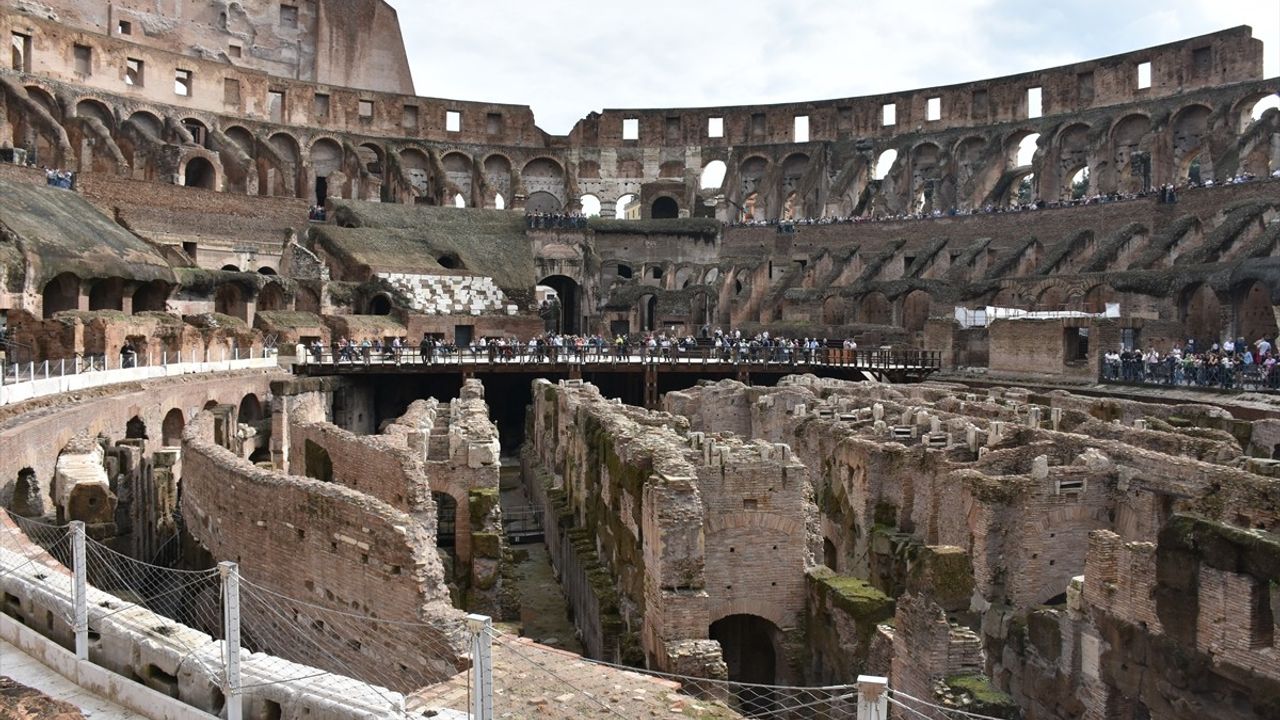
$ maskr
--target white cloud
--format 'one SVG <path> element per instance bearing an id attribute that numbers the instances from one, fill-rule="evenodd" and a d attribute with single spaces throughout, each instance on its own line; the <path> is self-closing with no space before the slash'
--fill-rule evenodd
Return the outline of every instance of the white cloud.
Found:
<path id="1" fill-rule="evenodd" d="M 1077 0 L 1069 6 L 1029 5 L 1015 0 L 867 0 L 857 3 L 820 0 L 654 0 L 644 3 L 582 3 L 548 0 L 537 3 L 476 3 L 452 5 L 445 11 L 438 4 L 391 0 L 398 10 L 418 92 L 426 96 L 532 105 L 540 128 L 555 134 L 566 134 L 577 120 L 596 109 L 758 104 L 855 96 L 978 80 L 1113 54 L 1249 23 L 1266 45 L 1267 77 L 1280 76 L 1280 9 L 1273 0 L 1166 0 L 1160 3 L 1118 4 L 1109 0 Z"/>

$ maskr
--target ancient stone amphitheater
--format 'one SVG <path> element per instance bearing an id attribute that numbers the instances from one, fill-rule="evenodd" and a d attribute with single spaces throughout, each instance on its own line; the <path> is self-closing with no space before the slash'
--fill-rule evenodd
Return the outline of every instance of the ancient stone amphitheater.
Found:
<path id="1" fill-rule="evenodd" d="M 961 85 L 787 105 L 592 111 L 562 137 L 539 130 L 529 107 L 415 96 L 395 10 L 383 0 L 183 2 L 3 0 L 0 33 L 10 44 L 0 78 L 0 292 L 4 360 L 0 388 L 0 676 L 20 654 L 139 715 L 156 718 L 660 717 L 1180 720 L 1280 718 L 1280 371 L 1267 366 L 1207 384 L 1139 359 L 1119 374 L 1107 354 L 1122 347 L 1157 352 L 1276 340 L 1280 278 L 1280 78 L 1264 78 L 1262 45 L 1245 26 L 1097 60 Z M 0 709 L 77 712 L 5 691 Z"/>

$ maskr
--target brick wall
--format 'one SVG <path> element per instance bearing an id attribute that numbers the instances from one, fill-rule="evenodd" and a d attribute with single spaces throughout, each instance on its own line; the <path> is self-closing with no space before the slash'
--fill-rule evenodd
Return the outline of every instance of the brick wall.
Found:
<path id="1" fill-rule="evenodd" d="M 238 561 L 246 579 L 268 590 L 328 609 L 366 617 L 353 625 L 366 631 L 354 639 L 324 632 L 322 612 L 315 613 L 323 624 L 283 624 L 280 617 L 247 618 L 248 631 L 253 634 L 253 622 L 270 623 L 270 630 L 258 629 L 262 637 L 278 638 L 269 651 L 287 658 L 308 656 L 317 645 L 341 662 L 354 676 L 404 690 L 449 677 L 465 665 L 464 649 L 456 631 L 462 614 L 451 607 L 430 525 L 366 494 L 339 485 L 254 467 L 213 442 L 213 416 L 206 413 L 195 417 L 184 435 L 183 513 L 193 536 L 217 559 Z M 373 615 L 383 620 L 423 624 L 419 625 L 377 623 Z"/>

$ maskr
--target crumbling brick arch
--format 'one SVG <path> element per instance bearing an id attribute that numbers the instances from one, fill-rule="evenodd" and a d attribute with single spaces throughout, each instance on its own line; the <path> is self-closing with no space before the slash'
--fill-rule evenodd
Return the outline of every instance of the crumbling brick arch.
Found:
<path id="1" fill-rule="evenodd" d="M 248 318 L 247 300 L 239 286 L 234 283 L 223 283 L 216 288 L 215 295 L 215 312 L 238 318 L 247 322 Z"/>
<path id="2" fill-rule="evenodd" d="M 193 187 L 216 191 L 221 191 L 222 185 L 222 175 L 220 163 L 217 162 L 215 156 L 206 155 L 202 153 L 188 157 L 179 167 L 179 184 L 189 187 Z"/>
<path id="3" fill-rule="evenodd" d="M 848 312 L 846 299 L 838 295 L 833 295 L 828 297 L 823 301 L 822 308 L 822 323 L 826 325 L 845 325 Z"/>
<path id="4" fill-rule="evenodd" d="M 910 156 L 911 168 L 910 209 L 915 212 L 931 213 L 934 209 L 940 207 L 942 185 L 944 177 L 943 152 L 940 146 L 930 140 L 916 145 L 911 149 Z"/>
<path id="5" fill-rule="evenodd" d="M 346 167 L 346 154 L 342 143 L 339 139 L 326 135 L 314 137 L 308 148 L 307 162 L 309 183 L 313 190 L 309 197 L 314 196 L 316 205 L 324 205 L 328 197 L 350 197 L 351 191 L 349 179 L 344 171 Z"/>
<path id="6" fill-rule="evenodd" d="M 485 206 L 490 208 L 507 209 L 511 207 L 513 182 L 512 173 L 512 164 L 510 158 L 500 152 L 487 155 L 482 164 L 484 179 L 486 190 Z M 502 198 L 501 208 L 498 208 L 498 196 Z"/>
<path id="7" fill-rule="evenodd" d="M 411 203 L 424 204 L 431 204 L 435 201 L 432 192 L 432 166 L 428 153 L 420 147 L 410 146 L 400 150 L 397 156 L 401 170 L 402 180 L 408 184 L 406 200 Z"/>
<path id="8" fill-rule="evenodd" d="M 119 311 L 123 310 L 124 279 L 117 277 L 96 279 L 90 287 L 89 296 L 89 310 L 93 311 L 102 310 L 114 310 Z"/>
<path id="9" fill-rule="evenodd" d="M 79 277 L 72 273 L 66 272 L 58 275 L 46 282 L 42 290 L 42 314 L 45 319 L 53 317 L 55 313 L 67 310 L 75 310 L 79 308 L 79 300 L 81 292 L 81 282 Z"/>
<path id="10" fill-rule="evenodd" d="M 760 155 L 752 155 L 743 159 L 739 165 L 738 174 L 739 180 L 738 195 L 744 199 L 744 208 L 746 198 L 759 193 L 763 190 L 762 183 L 770 167 L 770 160 Z M 757 219 L 763 219 L 759 214 L 759 210 L 764 210 L 762 205 L 757 211 Z"/>
<path id="11" fill-rule="evenodd" d="M 1084 169 L 1087 175 L 1092 173 L 1092 167 L 1095 163 L 1091 126 L 1082 122 L 1068 124 L 1053 137 L 1052 144 L 1056 152 L 1056 162 L 1051 168 L 1048 162 L 1044 164 L 1041 185 L 1045 197 L 1060 200 L 1073 199 L 1075 190 L 1073 186 L 1077 173 Z M 1080 196 L 1089 194 L 1087 189 Z"/>
<path id="12" fill-rule="evenodd" d="M 257 422 L 264 418 L 263 407 L 262 402 L 255 393 L 247 393 L 242 398 L 238 407 L 237 418 L 237 422 L 249 424 Z"/>
<path id="13" fill-rule="evenodd" d="M 165 415 L 162 421 L 162 445 L 169 447 L 176 447 L 181 445 L 183 431 L 185 427 L 186 421 L 183 410 L 175 407 L 169 410 Z"/>
<path id="14" fill-rule="evenodd" d="M 1001 288 L 990 298 L 988 302 L 991 306 L 1001 308 L 1007 308 L 1028 309 L 1026 306 L 1026 300 L 1021 290 L 1018 286 L 1010 285 Z"/>
<path id="15" fill-rule="evenodd" d="M 1199 348 L 1208 349 L 1212 344 L 1220 341 L 1226 328 L 1226 324 L 1221 300 L 1213 288 L 1206 283 L 1196 282 L 1186 286 L 1179 292 L 1179 317 L 1183 324 L 1185 336 L 1195 340 Z"/>
<path id="16" fill-rule="evenodd" d="M 1040 290 L 1036 297 L 1034 310 L 1041 311 L 1060 311 L 1066 309 L 1066 291 L 1061 285 L 1055 282 L 1049 284 Z"/>
<path id="17" fill-rule="evenodd" d="M 1250 279 L 1240 281 L 1234 285 L 1231 292 L 1234 333 L 1237 337 L 1242 337 L 1250 344 L 1261 338 L 1275 340 L 1277 333 L 1277 321 L 1269 287 L 1262 280 Z"/>
<path id="18" fill-rule="evenodd" d="M 74 106 L 75 110 L 75 116 L 93 118 L 102 123 L 109 131 L 114 133 L 117 124 L 117 120 L 108 103 L 96 96 L 90 95 L 79 96 Z"/>
<path id="19" fill-rule="evenodd" d="M 288 309 L 288 301 L 282 285 L 278 282 L 270 282 L 263 287 L 258 294 L 257 307 L 257 311 L 280 311 Z"/>
<path id="20" fill-rule="evenodd" d="M 1107 172 L 1100 174 L 1095 183 L 1099 192 L 1109 192 L 1114 191 L 1126 193 L 1137 192 L 1143 188 L 1144 181 L 1143 174 L 1149 174 L 1151 168 L 1144 166 L 1137 175 L 1133 170 L 1133 162 L 1139 158 L 1144 163 L 1150 164 L 1152 133 L 1151 119 L 1146 113 L 1134 112 L 1125 115 L 1114 122 L 1109 130 L 1110 148 L 1110 165 Z"/>
<path id="21" fill-rule="evenodd" d="M 260 146 L 264 152 L 258 153 L 259 183 L 259 192 L 264 195 L 282 197 L 306 197 L 301 179 L 303 174 L 303 167 L 300 143 L 296 136 L 288 132 L 276 132 L 268 137 L 266 143 Z"/>
<path id="22" fill-rule="evenodd" d="M 858 302 L 858 321 L 865 324 L 882 325 L 891 325 L 893 321 L 892 307 L 888 299 L 882 291 L 872 291 L 862 296 Z"/>
<path id="23" fill-rule="evenodd" d="M 1199 176 L 1202 181 L 1213 178 L 1213 159 L 1207 151 L 1213 113 L 1212 108 L 1201 103 L 1189 103 L 1175 112 L 1169 126 L 1169 141 L 1171 145 L 1173 163 L 1171 180 L 1179 184 L 1192 176 L 1192 166 L 1195 161 L 1199 160 Z"/>
<path id="24" fill-rule="evenodd" d="M 531 199 L 539 192 L 554 197 L 558 203 L 556 210 L 565 206 L 568 200 L 565 183 L 565 173 L 561 164 L 553 158 L 546 156 L 540 156 L 532 159 L 523 166 L 520 175 L 526 196 Z"/>
<path id="25" fill-rule="evenodd" d="M 478 204 L 474 198 L 476 183 L 472 159 L 463 153 L 456 151 L 452 151 L 445 154 L 441 160 L 445 175 L 446 185 L 446 194 L 450 197 L 457 195 L 463 195 L 466 206 L 473 207 Z"/>
<path id="26" fill-rule="evenodd" d="M 923 289 L 916 289 L 902 297 L 900 314 L 902 327 L 911 333 L 922 332 L 928 319 L 933 296 Z"/>
<path id="27" fill-rule="evenodd" d="M 132 297 L 132 311 L 135 313 L 152 311 L 157 312 L 164 312 L 167 308 L 167 301 L 172 286 L 167 282 L 160 280 L 154 280 L 138 286 L 134 291 Z"/>

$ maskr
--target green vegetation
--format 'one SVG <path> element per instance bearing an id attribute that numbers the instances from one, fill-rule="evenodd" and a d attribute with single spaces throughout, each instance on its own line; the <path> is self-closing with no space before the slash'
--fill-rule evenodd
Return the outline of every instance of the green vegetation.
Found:
<path id="1" fill-rule="evenodd" d="M 964 707 L 966 711 L 1003 718 L 1012 718 L 1019 717 L 1020 711 L 1012 696 L 994 687 L 989 678 L 982 675 L 963 675 L 947 677 L 946 684 L 953 693 L 970 699 L 971 703 Z"/>

